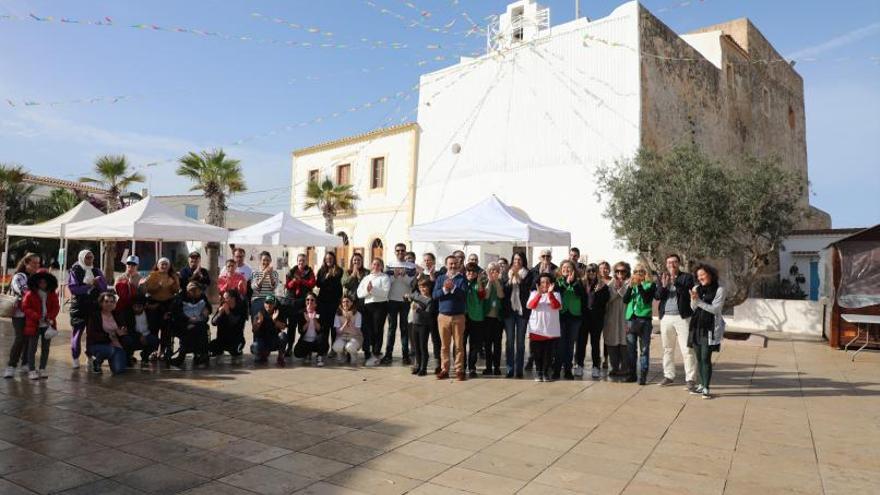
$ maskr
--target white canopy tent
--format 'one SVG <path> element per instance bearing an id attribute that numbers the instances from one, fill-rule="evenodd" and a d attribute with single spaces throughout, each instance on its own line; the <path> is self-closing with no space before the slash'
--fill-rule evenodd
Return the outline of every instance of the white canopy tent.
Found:
<path id="1" fill-rule="evenodd" d="M 545 226 L 533 221 L 524 213 L 504 203 L 494 194 L 473 206 L 459 213 L 432 222 L 416 225 L 410 228 L 410 238 L 416 242 L 438 242 L 471 244 L 492 243 L 521 243 L 529 245 L 564 246 L 568 247 L 571 242 L 571 236 L 569 232 Z"/>
<path id="2" fill-rule="evenodd" d="M 67 225 L 77 222 L 98 218 L 105 215 L 88 201 L 83 201 L 74 208 L 57 217 L 41 223 L 32 225 L 8 225 L 7 233 L 2 262 L 4 276 L 7 269 L 8 258 L 9 238 L 13 236 L 37 238 L 58 238 L 63 246 Z"/>
<path id="3" fill-rule="evenodd" d="M 285 212 L 281 212 L 267 219 L 248 227 L 231 232 L 228 238 L 228 243 L 238 245 L 271 246 L 310 246 L 334 248 L 342 245 L 342 239 L 338 236 L 327 233 L 308 225 Z"/>
<path id="4" fill-rule="evenodd" d="M 118 211 L 99 218 L 72 223 L 66 226 L 66 239 L 131 240 L 134 249 L 134 240 L 172 241 L 177 242 L 191 241 L 214 242 L 226 242 L 229 232 L 224 228 L 208 225 L 188 217 L 172 209 L 153 197 L 148 197 Z"/>

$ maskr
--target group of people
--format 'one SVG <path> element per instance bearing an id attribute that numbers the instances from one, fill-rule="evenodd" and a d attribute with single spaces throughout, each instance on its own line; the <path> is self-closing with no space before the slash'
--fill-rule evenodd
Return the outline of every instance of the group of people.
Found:
<path id="1" fill-rule="evenodd" d="M 205 295 L 212 281 L 197 252 L 190 253 L 186 266 L 177 273 L 165 257 L 144 277 L 140 276 L 137 256 L 128 256 L 125 273 L 111 285 L 94 265 L 94 254 L 83 250 L 69 272 L 72 365 L 78 368 L 83 332 L 91 371 L 99 373 L 105 360 L 115 375 L 136 364 L 138 350 L 142 367 L 155 359 L 180 368 L 191 353 L 194 367 L 208 365 L 211 356 L 244 354 L 246 324 L 250 321 L 253 334 L 250 349 L 256 363 L 266 363 L 274 352 L 277 365 L 284 367 L 292 356 L 321 368 L 328 359 L 358 365 L 361 350 L 365 366 L 391 365 L 398 333 L 401 341 L 402 363 L 418 376 L 428 375 L 432 344 L 436 378 L 466 380 L 483 374 L 522 378 L 528 369 L 539 382 L 583 377 L 587 370 L 586 351 L 590 345 L 590 376 L 647 384 L 654 301 L 658 301 L 663 359 L 662 387 L 675 384 L 675 348 L 683 355 L 687 390 L 709 399 L 713 352 L 718 351 L 724 330 L 722 311 L 725 296 L 714 267 L 700 264 L 692 274 L 681 271 L 681 258 L 673 253 L 665 259 L 666 271 L 654 277 L 643 264 L 582 264 L 577 247 L 557 267 L 549 250 L 542 251 L 540 262 L 531 267 L 522 251 L 480 267 L 477 255 L 454 251 L 439 267 L 434 253 L 424 253 L 421 265 L 403 243 L 395 245 L 393 260 L 387 264 L 375 257 L 367 269 L 362 255 L 354 252 L 346 269 L 339 266 L 334 252 L 327 252 L 317 270 L 309 267 L 305 254 L 298 255 L 294 266 L 283 276 L 274 267 L 270 252 L 260 253 L 260 267 L 247 266 L 244 249 L 235 249 L 214 283 L 221 296 L 216 312 Z M 44 376 L 49 342 L 58 311 L 56 279 L 40 268 L 39 256 L 28 254 L 21 261 L 11 287 L 18 300 L 13 323 L 16 335 L 5 376 L 12 377 L 19 360 L 26 362 L 34 379 Z M 39 371 L 35 369 L 36 343 L 43 340 Z M 211 340 L 211 325 L 217 330 Z"/>

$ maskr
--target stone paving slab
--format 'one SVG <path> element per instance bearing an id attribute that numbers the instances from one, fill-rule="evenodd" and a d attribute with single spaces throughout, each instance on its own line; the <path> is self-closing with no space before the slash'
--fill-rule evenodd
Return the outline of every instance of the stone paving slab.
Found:
<path id="1" fill-rule="evenodd" d="M 682 384 L 663 388 L 589 379 L 548 383 L 487 377 L 461 382 L 413 377 L 403 365 L 368 369 L 331 363 L 322 369 L 296 363 L 285 369 L 253 365 L 250 359 L 220 358 L 207 369 L 136 368 L 124 376 L 96 375 L 70 368 L 67 331 L 53 341 L 48 380 L 31 381 L 24 374 L 0 382 L 0 493 L 136 494 L 145 493 L 228 494 L 387 494 L 518 493 L 522 494 L 615 493 L 637 494 L 878 493 L 880 475 L 880 352 L 863 352 L 855 362 L 822 342 L 769 334 L 767 347 L 725 346 L 716 361 L 713 392 L 718 396 L 710 402 L 684 392 Z M 652 340 L 651 382 L 660 378 L 660 342 Z M 0 321 L 0 347 L 7 350 L 11 342 L 9 321 Z"/>

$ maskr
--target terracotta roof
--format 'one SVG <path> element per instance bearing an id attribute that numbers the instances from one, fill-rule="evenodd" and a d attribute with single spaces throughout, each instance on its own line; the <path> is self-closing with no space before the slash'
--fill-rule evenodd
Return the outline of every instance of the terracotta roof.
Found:
<path id="1" fill-rule="evenodd" d="M 793 230 L 790 235 L 848 235 L 863 231 L 865 228 L 843 228 L 835 229 L 815 229 Z"/>
<path id="2" fill-rule="evenodd" d="M 340 146 L 368 140 L 381 136 L 391 135 L 418 128 L 418 124 L 414 122 L 410 122 L 389 127 L 376 129 L 368 132 L 338 139 L 322 143 L 299 149 L 293 151 L 293 156 L 296 157 L 313 153 Z"/>
<path id="3" fill-rule="evenodd" d="M 106 195 L 109 191 L 89 184 L 76 181 L 70 181 L 52 177 L 38 176 L 27 174 L 24 179 L 25 182 L 33 184 L 59 188 L 66 189 L 76 190 L 88 193 L 97 194 L 102 194 Z"/>

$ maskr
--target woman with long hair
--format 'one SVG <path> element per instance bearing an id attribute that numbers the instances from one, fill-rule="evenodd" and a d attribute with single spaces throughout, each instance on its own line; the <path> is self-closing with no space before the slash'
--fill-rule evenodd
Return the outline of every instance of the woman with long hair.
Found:
<path id="1" fill-rule="evenodd" d="M 103 292 L 98 297 L 96 302 L 98 310 L 94 312 L 90 317 L 86 332 L 87 352 L 91 359 L 90 372 L 100 373 L 103 361 L 108 360 L 111 372 L 115 375 L 125 372 L 127 365 L 127 358 L 120 337 L 125 334 L 124 323 L 115 313 L 116 297 L 112 292 Z"/>
<path id="2" fill-rule="evenodd" d="M 568 380 L 575 379 L 572 371 L 573 349 L 581 327 L 584 314 L 584 301 L 585 291 L 575 263 L 569 259 L 565 259 L 560 265 L 556 273 L 555 287 L 561 296 L 561 307 L 559 312 L 560 324 L 560 338 L 555 350 L 555 354 L 552 369 L 552 379 L 556 380 L 561 376 Z"/>
<path id="3" fill-rule="evenodd" d="M 315 286 L 316 278 L 314 270 L 308 266 L 306 254 L 298 253 L 296 263 L 288 272 L 285 278 L 286 300 L 281 309 L 282 313 L 286 315 L 289 332 L 289 338 L 286 344 L 285 357 L 292 357 L 292 348 L 295 342 L 295 335 L 305 307 L 305 299 Z"/>
<path id="4" fill-rule="evenodd" d="M 609 300 L 607 304 L 603 332 L 603 336 L 611 368 L 608 376 L 615 377 L 621 377 L 627 374 L 625 355 L 627 326 L 625 316 L 626 306 L 623 301 L 623 297 L 627 290 L 631 271 L 629 263 L 620 261 L 613 266 L 613 277 L 609 284 Z"/>
<path id="5" fill-rule="evenodd" d="M 718 272 L 714 267 L 706 264 L 699 264 L 694 272 L 698 283 L 691 291 L 691 306 L 694 310 L 689 327 L 688 346 L 696 351 L 700 385 L 690 393 L 695 394 L 701 394 L 703 399 L 711 399 L 710 388 L 712 373 L 712 353 L 720 351 L 720 345 L 724 335 L 725 327 L 725 322 L 722 315 L 726 294 L 724 288 L 719 285 Z"/>
<path id="6" fill-rule="evenodd" d="M 340 304 L 343 291 L 341 280 L 343 272 L 342 268 L 338 266 L 336 254 L 332 251 L 327 251 L 324 256 L 322 265 L 316 274 L 316 285 L 319 289 L 317 296 L 317 309 L 325 329 L 321 337 L 326 340 L 323 347 L 329 349 L 331 344 L 336 341 L 336 330 L 333 324 L 336 312 Z M 329 357 L 336 357 L 336 352 L 331 350 Z"/>
<path id="7" fill-rule="evenodd" d="M 599 275 L 599 266 L 595 264 L 590 264 L 585 267 L 583 282 L 585 293 L 585 317 L 577 340 L 575 354 L 576 369 L 575 376 L 582 376 L 584 372 L 587 341 L 590 343 L 592 364 L 591 377 L 597 380 L 601 375 L 601 349 L 600 345 L 607 303 L 609 298 L 609 287 Z"/>
<path id="8" fill-rule="evenodd" d="M 147 300 L 146 311 L 151 334 L 159 336 L 160 342 L 159 354 L 163 360 L 170 364 L 173 351 L 173 336 L 170 307 L 173 300 L 178 294 L 180 290 L 179 278 L 169 259 L 164 257 L 159 259 L 153 269 L 142 282 L 144 291 Z"/>
<path id="9" fill-rule="evenodd" d="M 363 347 L 365 358 L 365 365 L 372 366 L 378 365 L 382 350 L 384 325 L 387 317 L 388 295 L 390 288 L 390 277 L 384 273 L 384 261 L 379 258 L 374 258 L 371 263 L 371 272 L 361 280 L 357 290 L 358 298 L 363 300 L 366 314 L 369 324 L 363 333 L 364 338 Z"/>
<path id="10" fill-rule="evenodd" d="M 528 268 L 528 263 L 524 253 L 517 252 L 512 255 L 511 264 L 504 287 L 505 294 L 503 307 L 505 316 L 505 332 L 506 340 L 505 351 L 507 370 L 507 378 L 523 378 L 526 331 L 530 315 L 528 304 L 533 284 L 532 275 Z"/>
<path id="11" fill-rule="evenodd" d="M 79 368 L 79 357 L 81 353 L 81 337 L 90 319 L 99 309 L 97 302 L 98 296 L 107 290 L 107 282 L 101 270 L 94 266 L 94 254 L 88 250 L 81 250 L 78 255 L 78 261 L 69 269 L 68 288 L 72 296 L 69 313 L 72 328 L 71 343 L 72 365 L 74 369 Z"/>
<path id="12" fill-rule="evenodd" d="M 644 264 L 640 263 L 635 265 L 630 283 L 623 297 L 623 303 L 626 304 L 625 317 L 627 321 L 627 332 L 626 339 L 628 376 L 626 382 L 634 382 L 638 380 L 639 385 L 645 385 L 649 366 L 650 343 L 652 330 L 652 305 L 656 289 L 654 284 L 648 277 L 648 272 Z"/>
<path id="13" fill-rule="evenodd" d="M 24 334 L 26 318 L 22 308 L 22 302 L 25 294 L 28 289 L 28 280 L 31 275 L 37 272 L 40 266 L 40 255 L 28 252 L 19 262 L 11 282 L 11 291 L 15 299 L 14 311 L 12 318 L 12 324 L 14 331 L 14 339 L 10 351 L 8 363 L 4 373 L 4 378 L 13 378 L 16 367 L 25 355 L 25 347 L 27 340 Z"/>

